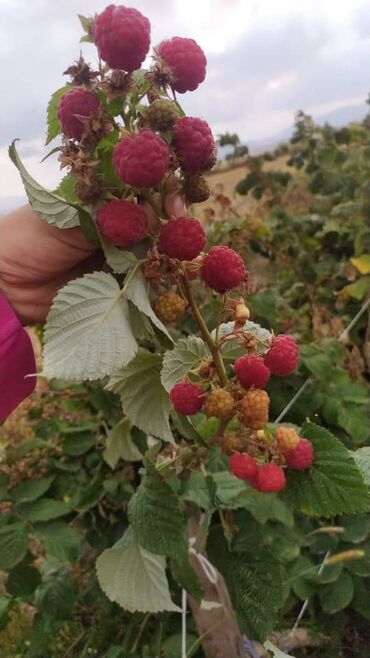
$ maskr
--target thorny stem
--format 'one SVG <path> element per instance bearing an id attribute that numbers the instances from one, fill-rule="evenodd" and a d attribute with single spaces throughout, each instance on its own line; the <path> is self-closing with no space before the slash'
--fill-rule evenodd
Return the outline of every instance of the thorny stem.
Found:
<path id="1" fill-rule="evenodd" d="M 202 335 L 209 348 L 222 386 L 226 386 L 228 381 L 222 356 L 219 347 L 213 339 L 202 316 L 198 306 L 195 301 L 187 274 L 185 274 L 183 278 L 184 290 L 195 320 Z"/>

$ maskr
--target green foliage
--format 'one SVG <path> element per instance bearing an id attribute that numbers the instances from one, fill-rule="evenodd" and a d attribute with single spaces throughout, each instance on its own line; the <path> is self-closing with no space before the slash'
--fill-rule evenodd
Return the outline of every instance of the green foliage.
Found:
<path id="1" fill-rule="evenodd" d="M 66 85 L 61 88 L 55 91 L 52 95 L 48 104 L 47 109 L 47 135 L 45 144 L 48 144 L 61 133 L 61 127 L 59 121 L 57 117 L 57 111 L 59 102 L 62 96 L 70 89 L 70 85 Z"/>
<path id="2" fill-rule="evenodd" d="M 183 380 L 190 371 L 198 367 L 202 361 L 206 361 L 209 356 L 209 352 L 204 342 L 200 337 L 194 336 L 180 339 L 175 345 L 174 349 L 167 351 L 163 358 L 163 368 L 161 374 L 161 383 L 168 392 L 177 383 Z"/>
<path id="3" fill-rule="evenodd" d="M 310 422 L 306 422 L 302 428 L 302 435 L 313 443 L 314 451 L 314 463 L 307 472 L 301 471 L 287 471 L 287 486 L 284 492 L 286 498 L 297 510 L 307 513 L 322 516 L 332 516 L 346 512 L 351 513 L 364 511 L 367 507 L 368 501 L 367 487 L 349 452 L 330 432 Z"/>
<path id="4" fill-rule="evenodd" d="M 113 548 L 105 550 L 99 557 L 97 561 L 97 571 L 99 582 L 103 590 L 111 600 L 119 603 L 122 607 L 131 612 L 139 611 L 143 612 L 182 611 L 171 601 L 165 570 L 165 558 L 159 555 L 155 555 L 142 548 L 138 541 L 136 534 L 130 530 Z"/>
<path id="5" fill-rule="evenodd" d="M 153 553 L 185 561 L 187 553 L 187 543 L 185 539 L 185 518 L 179 510 L 179 500 L 170 487 L 157 472 L 152 464 L 147 460 L 145 464 L 146 472 L 138 488 L 129 503 L 128 512 L 130 522 L 137 536 L 140 545 L 145 549 Z"/>

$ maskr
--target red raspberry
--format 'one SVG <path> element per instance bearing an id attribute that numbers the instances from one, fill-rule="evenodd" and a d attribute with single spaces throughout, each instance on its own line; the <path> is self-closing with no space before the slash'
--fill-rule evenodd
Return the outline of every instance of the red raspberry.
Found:
<path id="1" fill-rule="evenodd" d="M 176 120 L 174 131 L 174 135 L 172 145 L 183 170 L 189 173 L 196 173 L 208 168 L 212 158 L 215 147 L 215 144 L 211 130 L 208 124 L 201 119 L 190 117 L 183 117 Z"/>
<path id="2" fill-rule="evenodd" d="M 113 163 L 116 174 L 125 183 L 134 187 L 151 187 L 157 185 L 163 178 L 167 170 L 169 163 L 169 150 L 164 140 L 149 129 L 143 129 L 139 133 L 131 135 L 122 139 L 115 147 L 113 153 Z"/>
<path id="3" fill-rule="evenodd" d="M 270 370 L 272 374 L 279 376 L 285 376 L 291 374 L 296 369 L 298 362 L 298 347 L 294 338 L 284 334 L 279 334 L 273 341 L 271 348 L 264 357 L 264 361 L 266 365 Z"/>
<path id="4" fill-rule="evenodd" d="M 135 9 L 122 6 L 109 5 L 96 18 L 93 25 L 93 38 L 101 58 L 113 69 L 123 69 L 130 73 L 140 67 L 150 48 L 150 21 Z"/>
<path id="5" fill-rule="evenodd" d="M 268 493 L 278 492 L 284 488 L 286 483 L 285 475 L 283 469 L 279 466 L 275 464 L 265 464 L 258 467 L 256 474 L 251 481 L 251 485 L 257 490 L 261 492 Z"/>
<path id="6" fill-rule="evenodd" d="M 234 453 L 229 458 L 229 466 L 231 471 L 234 475 L 240 479 L 247 480 L 254 478 L 257 472 L 257 464 L 254 458 L 246 454 L 242 454 Z"/>
<path id="7" fill-rule="evenodd" d="M 190 217 L 181 217 L 169 220 L 162 228 L 160 233 L 158 247 L 159 251 L 171 258 L 175 258 L 179 260 L 192 260 L 198 256 L 205 246 L 206 238 L 204 231 L 198 220 Z"/>
<path id="8" fill-rule="evenodd" d="M 312 443 L 308 440 L 304 438 L 300 438 L 299 442 L 296 448 L 289 452 L 286 456 L 286 462 L 289 467 L 293 469 L 300 470 L 304 470 L 308 468 L 312 465 L 314 458 L 314 452 Z"/>
<path id="9" fill-rule="evenodd" d="M 175 410 L 179 413 L 185 415 L 192 415 L 198 413 L 201 409 L 203 404 L 204 392 L 200 386 L 191 382 L 182 382 L 175 385 L 170 392 L 170 398 Z"/>
<path id="10" fill-rule="evenodd" d="M 202 50 L 193 39 L 178 37 L 173 37 L 172 39 L 164 41 L 158 46 L 157 50 L 159 54 L 174 74 L 174 81 L 173 88 L 179 93 L 183 93 L 195 90 L 205 78 L 207 60 Z"/>
<path id="11" fill-rule="evenodd" d="M 205 283 L 211 288 L 221 293 L 232 289 L 242 284 L 246 273 L 244 263 L 241 257 L 233 250 L 225 246 L 222 245 L 211 248 L 204 260 L 202 267 L 202 277 Z"/>
<path id="12" fill-rule="evenodd" d="M 80 88 L 74 88 L 62 96 L 59 102 L 57 112 L 57 116 L 61 125 L 63 133 L 70 137 L 80 141 L 82 137 L 87 119 L 101 108 L 101 104 L 99 99 L 93 92 Z"/>
<path id="13" fill-rule="evenodd" d="M 120 247 L 126 247 L 141 241 L 145 236 L 147 225 L 147 218 L 145 212 L 136 204 L 126 201 L 117 199 L 101 205 L 97 214 L 97 221 L 102 234 L 110 239 L 116 245 Z"/>
<path id="14" fill-rule="evenodd" d="M 239 358 L 238 358 L 234 365 L 235 373 L 241 385 L 245 388 L 249 388 L 253 386 L 259 388 L 263 388 L 266 384 L 270 377 L 270 371 L 266 366 L 262 357 L 245 355 Z"/>

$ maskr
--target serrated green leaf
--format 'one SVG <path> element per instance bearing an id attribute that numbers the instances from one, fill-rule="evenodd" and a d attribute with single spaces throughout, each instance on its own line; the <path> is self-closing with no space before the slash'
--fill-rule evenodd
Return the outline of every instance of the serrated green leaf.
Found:
<path id="1" fill-rule="evenodd" d="M 67 436 L 63 443 L 63 452 L 68 455 L 73 456 L 79 456 L 84 454 L 94 447 L 96 443 L 96 434 L 92 432 L 88 431 L 83 431 L 80 433 L 73 434 Z"/>
<path id="2" fill-rule="evenodd" d="M 331 516 L 344 513 L 352 513 L 366 511 L 368 503 L 368 495 L 366 486 L 360 472 L 356 466 L 350 452 L 327 430 L 308 421 L 303 426 L 301 434 L 312 442 L 314 449 L 314 463 L 308 470 L 300 471 L 287 470 L 287 485 L 283 494 L 291 505 L 300 511 L 321 516 Z"/>
<path id="3" fill-rule="evenodd" d="M 344 528 L 344 532 L 340 536 L 342 541 L 358 544 L 366 539 L 370 531 L 370 516 L 367 514 L 359 514 L 343 517 L 340 520 L 340 525 Z"/>
<path id="4" fill-rule="evenodd" d="M 154 613 L 164 611 L 172 611 L 181 612 L 181 608 L 175 605 L 171 599 L 165 570 L 166 562 L 163 556 L 152 554 L 141 547 L 134 532 L 130 529 L 121 541 L 116 544 L 113 548 L 105 550 L 99 557 L 96 563 L 97 575 L 100 586 L 110 600 L 115 602 L 130 612 L 147 612 Z"/>
<path id="5" fill-rule="evenodd" d="M 40 497 L 47 492 L 55 478 L 52 476 L 36 480 L 24 480 L 10 490 L 10 494 L 14 503 L 26 502 L 30 502 Z"/>
<path id="6" fill-rule="evenodd" d="M 251 321 L 247 321 L 242 329 L 252 334 L 258 339 L 258 344 L 255 354 L 263 353 L 266 349 L 265 345 L 273 338 L 271 332 L 262 327 L 257 323 Z M 239 345 L 236 340 L 229 340 L 224 343 L 222 347 L 222 353 L 225 359 L 235 360 L 245 352 L 245 348 Z M 230 322 L 220 324 L 218 334 L 219 338 L 224 338 L 232 333 L 236 324 L 232 321 Z M 215 337 L 215 331 L 213 331 L 211 336 Z"/>
<path id="7" fill-rule="evenodd" d="M 33 619 L 31 640 L 31 644 L 26 654 L 26 658 L 40 658 L 40 656 L 48 655 L 50 644 L 54 641 L 63 622 L 54 618 L 46 612 L 44 613 L 37 613 Z"/>
<path id="8" fill-rule="evenodd" d="M 354 592 L 354 587 L 352 578 L 348 572 L 343 571 L 339 577 L 335 582 L 320 588 L 319 595 L 321 606 L 324 612 L 328 614 L 334 614 L 347 607 L 351 602 Z"/>
<path id="9" fill-rule="evenodd" d="M 131 425 L 128 419 L 123 419 L 111 429 L 107 436 L 106 448 L 103 453 L 103 457 L 110 467 L 114 468 L 120 459 L 127 461 L 141 461 L 143 457 L 133 441 L 131 434 Z"/>
<path id="10" fill-rule="evenodd" d="M 353 598 L 351 602 L 351 607 L 359 614 L 366 619 L 370 621 L 370 589 L 367 582 L 362 579 L 358 578 L 353 578 L 354 588 L 354 594 Z"/>
<path id="11" fill-rule="evenodd" d="M 74 192 L 74 186 L 77 179 L 74 175 L 69 174 L 64 176 L 60 182 L 58 186 L 54 191 L 58 196 L 62 196 L 66 201 L 73 203 L 78 203 L 78 198 Z"/>
<path id="12" fill-rule="evenodd" d="M 81 208 L 79 210 L 79 220 L 81 229 L 87 240 L 96 247 L 100 247 L 100 239 L 99 234 L 93 219 L 91 215 L 85 209 Z"/>
<path id="13" fill-rule="evenodd" d="M 9 570 L 21 562 L 27 552 L 28 538 L 27 525 L 24 523 L 13 523 L 15 524 L 8 525 L 0 529 L 0 569 Z"/>
<path id="14" fill-rule="evenodd" d="M 11 598 L 9 597 L 4 596 L 0 596 L 0 631 L 4 629 L 6 626 L 8 622 L 8 615 L 11 604 Z"/>
<path id="15" fill-rule="evenodd" d="M 270 552 L 262 547 L 254 548 L 250 551 L 239 554 L 229 551 L 223 537 L 218 533 L 214 534 L 207 547 L 208 555 L 211 561 L 224 576 L 241 631 L 252 639 L 264 641 L 268 633 L 273 629 L 277 619 L 278 612 L 283 602 L 283 587 L 279 565 Z"/>
<path id="16" fill-rule="evenodd" d="M 18 506 L 18 512 L 24 519 L 33 522 L 42 522 L 55 519 L 70 513 L 71 507 L 62 501 L 44 497 L 30 503 L 25 503 Z"/>
<path id="17" fill-rule="evenodd" d="M 43 545 L 47 555 L 54 557 L 62 561 L 67 561 L 73 563 L 77 560 L 79 554 L 81 539 L 77 532 L 67 524 L 61 521 L 54 521 L 50 523 L 43 523 L 34 527 L 34 533 L 38 539 Z"/>
<path id="18" fill-rule="evenodd" d="M 174 349 L 166 352 L 163 359 L 163 368 L 161 374 L 161 380 L 164 387 L 168 392 L 177 383 L 181 381 L 187 375 L 189 371 L 197 367 L 201 362 L 209 357 L 209 352 L 204 342 L 201 338 L 194 336 L 190 336 L 179 340 L 175 345 Z"/>
<path id="19" fill-rule="evenodd" d="M 57 294 L 49 314 L 44 335 L 44 374 L 48 377 L 71 380 L 94 380 L 102 378 L 130 362 L 136 354 L 137 344 L 130 327 L 128 317 L 128 306 L 116 281 L 111 275 L 103 272 L 96 272 L 74 280 L 68 284 Z"/>
<path id="20" fill-rule="evenodd" d="M 172 337 L 171 337 L 163 323 L 162 323 L 154 312 L 150 303 L 148 291 L 148 284 L 140 271 L 137 271 L 131 280 L 127 288 L 126 294 L 128 299 L 138 308 L 140 312 L 146 315 L 151 321 L 168 339 L 171 344 L 173 343 Z"/>
<path id="21" fill-rule="evenodd" d="M 61 128 L 60 123 L 57 116 L 57 111 L 60 99 L 65 93 L 71 89 L 71 85 L 66 85 L 61 88 L 55 91 L 52 95 L 48 104 L 47 109 L 47 135 L 45 145 L 49 144 L 51 141 L 61 133 Z"/>
<path id="22" fill-rule="evenodd" d="M 187 553 L 187 543 L 185 539 L 185 531 L 186 521 L 179 507 L 179 500 L 170 487 L 159 474 L 151 463 L 146 461 L 146 472 L 139 487 L 129 503 L 128 512 L 130 522 L 142 547 L 152 553 L 185 560 Z"/>
<path id="23" fill-rule="evenodd" d="M 75 227 L 79 225 L 79 208 L 67 202 L 61 197 L 56 194 L 45 189 L 34 180 L 26 170 L 19 157 L 15 147 L 15 140 L 9 148 L 9 156 L 19 171 L 30 205 L 37 214 L 51 225 L 64 229 Z"/>
<path id="24" fill-rule="evenodd" d="M 160 375 L 162 364 L 162 356 L 140 349 L 134 359 L 123 369 L 111 377 L 107 388 L 120 395 L 124 413 L 135 426 L 151 435 L 166 441 L 173 443 L 173 438 L 169 423 L 169 414 L 171 406 L 168 394 L 163 387 L 160 380 Z"/>

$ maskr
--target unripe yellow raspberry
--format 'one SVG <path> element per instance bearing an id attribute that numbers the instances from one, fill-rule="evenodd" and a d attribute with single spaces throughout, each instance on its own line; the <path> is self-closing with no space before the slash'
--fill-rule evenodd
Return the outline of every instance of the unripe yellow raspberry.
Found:
<path id="1" fill-rule="evenodd" d="M 209 417 L 216 417 L 220 419 L 224 419 L 228 417 L 232 412 L 234 408 L 234 399 L 230 393 L 224 389 L 215 389 L 208 394 L 204 403 L 204 410 L 208 418 Z"/>
<path id="2" fill-rule="evenodd" d="M 222 437 L 220 444 L 221 449 L 224 454 L 229 455 L 233 454 L 235 452 L 244 453 L 247 447 L 246 443 L 246 439 L 242 435 L 236 434 L 230 434 Z"/>
<path id="3" fill-rule="evenodd" d="M 262 429 L 268 420 L 269 406 L 269 402 L 270 402 L 268 394 L 263 389 L 255 389 L 247 392 L 240 401 L 239 405 L 240 419 L 242 423 L 251 429 L 257 430 Z"/>
<path id="4" fill-rule="evenodd" d="M 186 305 L 185 300 L 175 292 L 171 291 L 159 295 L 153 302 L 153 309 L 160 320 L 165 324 L 170 324 L 180 320 L 185 311 Z"/>
<path id="5" fill-rule="evenodd" d="M 276 429 L 275 434 L 278 446 L 281 452 L 285 454 L 295 449 L 299 442 L 299 436 L 294 428 L 281 426 Z"/>

